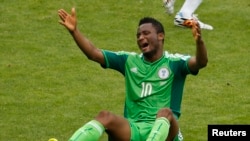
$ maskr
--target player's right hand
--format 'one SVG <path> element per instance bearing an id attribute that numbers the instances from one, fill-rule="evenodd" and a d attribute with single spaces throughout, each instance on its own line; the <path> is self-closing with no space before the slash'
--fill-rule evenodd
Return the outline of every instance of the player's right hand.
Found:
<path id="1" fill-rule="evenodd" d="M 76 29 L 77 24 L 76 15 L 75 8 L 72 8 L 71 10 L 71 14 L 69 14 L 63 9 L 58 10 L 58 14 L 61 20 L 60 19 L 59 23 L 64 26 L 71 32 L 75 31 Z"/>

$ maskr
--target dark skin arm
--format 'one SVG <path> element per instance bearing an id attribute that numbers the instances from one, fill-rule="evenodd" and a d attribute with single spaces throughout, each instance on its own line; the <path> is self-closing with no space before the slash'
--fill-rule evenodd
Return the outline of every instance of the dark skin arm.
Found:
<path id="1" fill-rule="evenodd" d="M 196 42 L 196 55 L 190 59 L 190 60 L 188 64 L 190 71 L 194 72 L 198 72 L 199 70 L 200 69 L 206 67 L 208 61 L 207 52 L 205 45 L 202 39 L 201 32 L 201 30 L 197 21 L 193 20 L 192 30 L 193 36 Z"/>
<path id="2" fill-rule="evenodd" d="M 101 64 L 101 65 L 105 65 L 104 55 L 103 54 L 101 50 L 97 48 L 83 35 L 80 32 L 77 28 L 77 20 L 75 10 L 76 9 L 72 8 L 71 13 L 72 14 L 68 14 L 65 10 L 62 9 L 58 10 L 58 14 L 61 20 L 61 21 L 58 22 L 65 27 L 70 33 L 74 39 L 76 43 L 83 53 L 91 60 Z M 107 133 L 109 133 L 109 137 L 110 136 L 115 139 L 113 140 L 128 141 L 130 138 L 130 125 L 126 119 L 124 117 L 118 116 L 114 114 L 107 111 L 102 111 L 96 116 L 95 120 L 99 121 L 105 128 Z"/>
<path id="3" fill-rule="evenodd" d="M 87 57 L 89 59 L 96 62 L 102 64 L 100 65 L 105 65 L 105 62 L 104 57 L 100 49 L 96 48 L 84 35 L 83 36 L 77 27 L 77 20 L 76 15 L 75 8 L 72 8 L 71 13 L 72 14 L 68 14 L 65 10 L 62 9 L 58 10 L 58 14 L 61 20 L 61 21 L 58 22 L 65 27 L 70 33 L 74 39 L 76 43 L 81 50 Z"/>
<path id="4" fill-rule="evenodd" d="M 72 8 L 71 13 L 72 14 L 68 14 L 65 10 L 62 9 L 58 10 L 58 14 L 61 20 L 61 21 L 58 22 L 65 27 L 71 34 L 78 46 L 81 50 L 90 60 L 100 63 L 101 65 L 105 65 L 105 62 L 104 57 L 100 49 L 96 48 L 84 35 L 82 35 L 77 27 L 77 20 L 76 15 L 75 8 Z M 189 63 L 188 64 L 189 68 L 192 72 L 196 72 L 200 69 L 206 66 L 208 61 L 206 48 L 201 36 L 201 30 L 198 23 L 194 20 L 193 21 L 192 32 L 196 42 L 196 55 L 190 59 Z"/>

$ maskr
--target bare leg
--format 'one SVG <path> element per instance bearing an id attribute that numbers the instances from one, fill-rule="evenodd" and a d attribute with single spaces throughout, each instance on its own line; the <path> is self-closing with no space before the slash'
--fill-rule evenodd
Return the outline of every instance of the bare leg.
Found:
<path id="1" fill-rule="evenodd" d="M 129 123 L 126 119 L 121 116 L 118 116 L 108 111 L 102 111 L 96 116 L 95 120 L 99 121 L 104 127 L 105 127 L 106 131 L 110 137 L 111 138 L 116 141 L 116 140 L 123 141 L 130 141 L 131 131 Z"/>

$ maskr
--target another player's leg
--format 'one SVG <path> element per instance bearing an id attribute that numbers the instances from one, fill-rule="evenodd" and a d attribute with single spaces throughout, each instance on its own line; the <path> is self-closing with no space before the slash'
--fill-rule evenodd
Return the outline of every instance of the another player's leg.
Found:
<path id="1" fill-rule="evenodd" d="M 174 24 L 178 26 L 185 27 L 185 24 L 183 24 L 186 20 L 195 19 L 197 20 L 201 28 L 202 29 L 213 30 L 213 27 L 211 25 L 207 24 L 204 23 L 200 21 L 194 13 L 197 8 L 198 8 L 202 1 L 203 0 L 185 0 L 185 1 L 180 10 L 176 15 L 174 20 Z"/>
<path id="2" fill-rule="evenodd" d="M 166 11 L 166 13 L 170 15 L 174 13 L 174 8 L 175 0 L 163 0 L 163 6 L 165 7 Z"/>

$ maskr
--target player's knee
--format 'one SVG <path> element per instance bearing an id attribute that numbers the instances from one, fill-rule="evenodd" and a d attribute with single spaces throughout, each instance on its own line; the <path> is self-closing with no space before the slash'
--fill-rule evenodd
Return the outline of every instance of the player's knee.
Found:
<path id="1" fill-rule="evenodd" d="M 112 120 L 113 117 L 111 112 L 104 110 L 102 111 L 100 111 L 96 117 L 95 119 L 102 123 L 104 125 L 108 125 L 111 121 L 112 123 L 113 118 Z"/>
<path id="2" fill-rule="evenodd" d="M 109 118 L 111 113 L 109 111 L 103 110 L 104 111 L 100 111 L 96 117 L 97 118 L 108 119 Z"/>
<path id="3" fill-rule="evenodd" d="M 164 117 L 170 120 L 173 118 L 173 113 L 171 109 L 169 108 L 163 108 L 159 110 L 157 114 L 157 117 Z"/>

